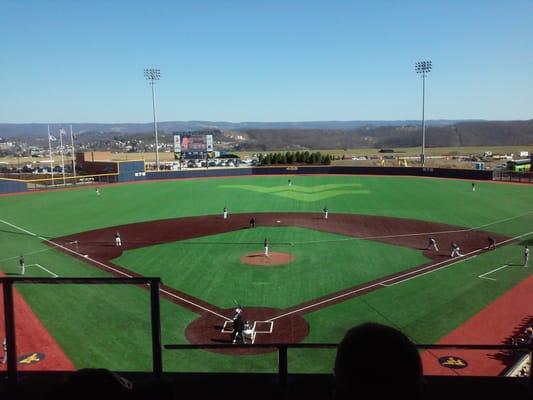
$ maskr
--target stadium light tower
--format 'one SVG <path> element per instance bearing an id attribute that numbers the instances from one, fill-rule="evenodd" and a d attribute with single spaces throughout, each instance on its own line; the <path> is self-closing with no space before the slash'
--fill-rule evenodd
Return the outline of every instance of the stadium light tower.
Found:
<path id="1" fill-rule="evenodd" d="M 160 164 L 158 150 L 158 133 L 157 128 L 156 109 L 155 94 L 155 90 L 154 86 L 156 81 L 160 79 L 160 69 L 144 69 L 144 76 L 149 82 L 152 88 L 153 113 L 154 121 L 155 142 L 156 148 L 156 167 L 159 172 L 160 169 Z"/>
<path id="2" fill-rule="evenodd" d="M 421 74 L 423 82 L 423 88 L 422 111 L 422 149 L 420 158 L 422 166 L 426 165 L 425 164 L 425 79 L 427 75 L 432 69 L 432 61 L 421 61 L 415 63 L 415 69 L 416 73 Z"/>

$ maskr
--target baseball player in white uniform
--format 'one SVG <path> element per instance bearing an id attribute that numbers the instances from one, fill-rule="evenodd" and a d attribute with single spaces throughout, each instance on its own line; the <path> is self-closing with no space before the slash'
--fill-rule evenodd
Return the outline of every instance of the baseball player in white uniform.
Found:
<path id="1" fill-rule="evenodd" d="M 452 257 L 452 258 L 456 256 L 462 256 L 462 254 L 460 252 L 460 248 L 456 243 L 452 242 L 451 244 L 452 252 L 450 257 Z"/>
<path id="2" fill-rule="evenodd" d="M 121 247 L 121 238 L 119 232 L 116 232 L 115 237 L 116 246 L 119 247 Z"/>

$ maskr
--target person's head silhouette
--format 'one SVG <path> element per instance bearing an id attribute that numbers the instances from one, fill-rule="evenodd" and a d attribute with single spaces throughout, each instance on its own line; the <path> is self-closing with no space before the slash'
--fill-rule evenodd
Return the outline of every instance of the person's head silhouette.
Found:
<path id="1" fill-rule="evenodd" d="M 352 328 L 348 331 L 339 345 L 336 357 L 334 370 L 336 385 L 336 399 L 361 397 L 367 395 L 373 398 L 383 398 L 388 395 L 392 398 L 418 399 L 421 395 L 423 382 L 422 364 L 420 356 L 414 344 L 401 332 L 396 329 L 376 323 L 366 323 Z"/>

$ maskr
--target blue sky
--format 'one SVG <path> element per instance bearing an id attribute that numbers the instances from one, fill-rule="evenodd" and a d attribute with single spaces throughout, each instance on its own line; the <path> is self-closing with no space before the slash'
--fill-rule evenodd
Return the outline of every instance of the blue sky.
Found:
<path id="1" fill-rule="evenodd" d="M 0 101 L 0 122 L 150 122 L 152 118 L 150 87 L 143 77 L 143 69 L 149 67 L 161 68 L 161 80 L 156 86 L 159 120 L 264 121 L 366 120 L 420 119 L 422 81 L 413 70 L 415 61 L 431 59 L 434 67 L 427 81 L 426 119 L 533 119 L 533 1 L 527 1 L 289 1 L 95 1 L 33 1 L 3 0 L 0 18 L 0 69 L 3 79 Z"/>

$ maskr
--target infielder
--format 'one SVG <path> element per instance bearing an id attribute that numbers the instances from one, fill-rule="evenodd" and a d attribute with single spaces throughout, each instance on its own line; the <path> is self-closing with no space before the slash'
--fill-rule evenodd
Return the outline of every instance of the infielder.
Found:
<path id="1" fill-rule="evenodd" d="M 527 245 L 526 244 L 524 251 L 524 266 L 526 267 L 528 266 L 529 256 L 529 249 Z"/>
<path id="2" fill-rule="evenodd" d="M 223 219 L 227 219 L 228 215 L 228 210 L 226 206 L 225 206 L 223 210 Z"/>
<path id="3" fill-rule="evenodd" d="M 496 244 L 495 239 L 489 236 L 488 239 L 488 244 L 489 242 L 487 249 L 494 249 L 496 248 Z"/>
<path id="4" fill-rule="evenodd" d="M 121 238 L 119 232 L 116 232 L 115 237 L 115 242 L 117 247 L 121 247 Z"/>
<path id="5" fill-rule="evenodd" d="M 329 211 L 327 207 L 324 207 L 323 211 L 324 213 L 324 218 L 327 219 L 328 219 L 328 215 Z"/>
<path id="6" fill-rule="evenodd" d="M 452 252 L 450 257 L 452 257 L 452 258 L 456 256 L 462 256 L 462 254 L 460 252 L 460 248 L 456 243 L 452 242 L 451 244 Z"/>
<path id="7" fill-rule="evenodd" d="M 23 275 L 25 274 L 25 262 L 24 257 L 22 254 L 19 259 L 19 262 L 20 274 Z"/>
<path id="8" fill-rule="evenodd" d="M 269 255 L 269 243 L 267 238 L 265 238 L 264 243 L 264 254 L 267 258 Z"/>
<path id="9" fill-rule="evenodd" d="M 431 249 L 432 248 L 436 251 L 438 252 L 439 251 L 436 240 L 432 237 L 429 237 L 428 247 L 427 250 Z"/>

